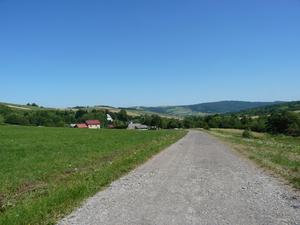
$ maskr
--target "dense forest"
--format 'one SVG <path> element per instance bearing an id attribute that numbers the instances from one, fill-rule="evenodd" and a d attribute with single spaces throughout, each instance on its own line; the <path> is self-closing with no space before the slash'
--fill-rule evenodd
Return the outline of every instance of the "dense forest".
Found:
<path id="1" fill-rule="evenodd" d="M 267 106 L 277 105 L 283 102 L 258 102 L 236 101 L 218 101 L 220 102 L 215 102 L 203 103 L 191 105 L 168 106 L 148 107 L 132 107 L 127 109 L 133 109 L 137 110 L 150 112 L 163 114 L 175 116 L 188 116 L 195 115 L 216 114 L 220 114 L 238 112 L 249 109 Z"/>
<path id="2" fill-rule="evenodd" d="M 229 115 L 213 115 L 202 117 L 188 117 L 184 119 L 184 127 L 189 128 L 193 128 L 198 127 L 207 129 L 212 128 L 224 128 L 245 129 L 254 131 L 259 132 L 268 132 L 274 134 L 284 134 L 294 136 L 300 136 L 300 114 L 295 112 L 287 111 L 281 112 L 275 112 L 269 115 L 263 115 L 254 117 L 246 115 L 241 115 L 241 116 L 233 114 Z"/>
<path id="3" fill-rule="evenodd" d="M 226 128 L 245 129 L 260 132 L 268 132 L 274 134 L 282 134 L 294 136 L 300 136 L 300 122 L 299 105 L 298 101 L 293 103 L 285 103 L 281 105 L 264 107 L 236 113 L 226 114 L 219 114 L 203 116 L 188 116 L 182 119 L 169 118 L 156 115 L 151 115 L 147 114 L 138 116 L 129 116 L 124 108 L 118 112 L 111 112 L 107 110 L 87 109 L 75 109 L 63 110 L 45 109 L 40 107 L 36 110 L 24 110 L 12 108 L 4 105 L 0 105 L 0 124 L 9 124 L 35 126 L 66 127 L 73 123 L 80 123 L 90 119 L 96 119 L 100 120 L 104 128 L 108 127 L 109 123 L 106 114 L 110 114 L 114 121 L 112 124 L 114 128 L 126 128 L 130 122 L 138 122 L 146 125 L 163 129 L 188 128 L 203 128 L 207 129 L 214 128 Z M 36 104 L 31 106 L 38 107 Z"/>
<path id="4" fill-rule="evenodd" d="M 260 107 L 257 107 L 246 110 L 239 111 L 238 115 L 243 115 L 245 114 L 253 116 L 268 115 L 279 112 L 292 111 L 300 112 L 300 101 L 293 101 L 291 102 L 287 102 L 279 104 L 272 105 Z"/>

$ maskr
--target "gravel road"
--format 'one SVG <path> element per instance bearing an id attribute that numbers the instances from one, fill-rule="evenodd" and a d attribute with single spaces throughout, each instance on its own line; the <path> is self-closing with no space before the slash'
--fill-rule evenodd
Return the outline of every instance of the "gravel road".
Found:
<path id="1" fill-rule="evenodd" d="M 253 225 L 257 224 L 264 225 L 272 225 L 283 224 L 300 225 L 300 199 L 296 192 L 292 191 L 279 180 L 267 174 L 247 160 L 242 158 L 223 144 L 207 134 L 196 131 L 190 131 L 185 137 L 124 177 L 112 183 L 110 187 L 87 200 L 83 206 L 61 221 L 58 225 L 98 225 L 148 225 L 152 224 L 159 225 L 187 225 L 191 224 L 200 225 Z"/>

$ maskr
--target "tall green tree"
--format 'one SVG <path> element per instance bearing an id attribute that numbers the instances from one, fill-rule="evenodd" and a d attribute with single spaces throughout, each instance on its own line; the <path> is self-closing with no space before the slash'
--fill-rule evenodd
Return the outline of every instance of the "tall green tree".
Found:
<path id="1" fill-rule="evenodd" d="M 117 114 L 117 116 L 118 120 L 126 122 L 129 121 L 129 118 L 126 110 L 125 109 L 121 109 Z"/>

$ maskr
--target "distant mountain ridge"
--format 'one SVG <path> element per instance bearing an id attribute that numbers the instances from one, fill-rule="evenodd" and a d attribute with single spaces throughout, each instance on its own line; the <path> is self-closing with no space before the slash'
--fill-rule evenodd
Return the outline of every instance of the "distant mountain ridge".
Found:
<path id="1" fill-rule="evenodd" d="M 230 113 L 237 112 L 254 108 L 262 107 L 280 104 L 285 103 L 281 101 L 269 102 L 260 102 L 240 101 L 217 101 L 219 102 L 214 102 L 195 104 L 190 105 L 170 106 L 147 107 L 140 106 L 136 107 L 131 107 L 127 109 L 133 109 L 139 111 L 145 111 L 164 114 L 175 116 L 201 115 L 210 114 L 217 114 Z"/>

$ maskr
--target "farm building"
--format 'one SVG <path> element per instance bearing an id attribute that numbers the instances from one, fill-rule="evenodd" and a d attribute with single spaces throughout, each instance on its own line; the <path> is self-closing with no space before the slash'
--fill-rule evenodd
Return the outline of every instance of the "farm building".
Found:
<path id="1" fill-rule="evenodd" d="M 73 127 L 76 128 L 88 128 L 88 126 L 84 123 L 80 123 L 82 124 L 77 124 Z"/>
<path id="2" fill-rule="evenodd" d="M 88 128 L 93 129 L 100 129 L 101 128 L 101 124 L 99 120 L 88 120 L 85 122 L 88 127 Z"/>
<path id="3" fill-rule="evenodd" d="M 110 124 L 109 123 L 108 128 L 112 129 L 116 127 L 112 124 Z"/>
<path id="4" fill-rule="evenodd" d="M 76 128 L 83 128 L 96 129 L 100 129 L 101 127 L 101 122 L 98 120 L 88 120 L 84 123 L 77 124 L 73 127 Z"/>
<path id="5" fill-rule="evenodd" d="M 138 129 L 139 130 L 147 130 L 150 128 L 146 125 L 144 125 L 139 123 L 135 123 L 131 122 L 128 126 L 127 129 L 130 130 Z"/>

